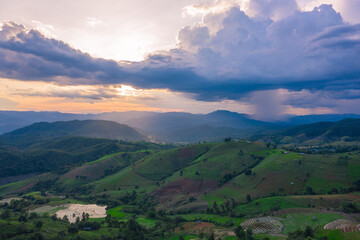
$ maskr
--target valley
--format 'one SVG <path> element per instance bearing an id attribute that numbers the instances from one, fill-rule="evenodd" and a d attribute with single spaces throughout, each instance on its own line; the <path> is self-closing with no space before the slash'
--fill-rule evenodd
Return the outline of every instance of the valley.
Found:
<path id="1" fill-rule="evenodd" d="M 13 150 L 23 146 L 22 153 L 53 150 L 71 154 L 82 153 L 70 159 L 79 159 L 69 162 L 63 157 L 59 158 L 55 155 L 45 155 L 47 166 L 38 175 L 0 186 L 0 193 L 2 200 L 0 212 L 3 239 L 15 239 L 20 236 L 35 236 L 39 234 L 47 239 L 146 239 L 301 239 L 307 234 L 314 239 L 357 239 L 360 233 L 355 227 L 339 229 L 334 221 L 345 221 L 350 226 L 356 226 L 360 218 L 360 166 L 360 149 L 344 152 L 303 153 L 298 149 L 288 150 L 268 142 L 253 142 L 249 140 L 233 140 L 227 137 L 223 142 L 211 143 L 201 143 L 179 146 L 142 142 L 128 142 L 121 140 L 108 140 L 95 138 L 51 136 L 31 143 L 20 141 L 13 137 L 3 148 L 10 145 Z M 91 214 L 87 218 L 79 209 L 90 209 L 90 205 L 105 209 L 104 216 Z M 13 158 L 13 164 L 22 164 L 23 159 Z M 13 173 L 2 169 L 2 175 L 6 176 Z M 33 227 L 40 220 L 45 227 Z M 25 171 L 18 165 L 19 173 Z M 48 160 L 54 159 L 55 164 Z"/>

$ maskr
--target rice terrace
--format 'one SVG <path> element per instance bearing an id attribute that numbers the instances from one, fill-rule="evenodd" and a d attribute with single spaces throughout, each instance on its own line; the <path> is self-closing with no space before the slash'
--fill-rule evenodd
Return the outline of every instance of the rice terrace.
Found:
<path id="1" fill-rule="evenodd" d="M 360 240 L 360 0 L 133 0 L 79 0 L 75 1 L 27 0 L 0 1 L 0 240 Z"/>

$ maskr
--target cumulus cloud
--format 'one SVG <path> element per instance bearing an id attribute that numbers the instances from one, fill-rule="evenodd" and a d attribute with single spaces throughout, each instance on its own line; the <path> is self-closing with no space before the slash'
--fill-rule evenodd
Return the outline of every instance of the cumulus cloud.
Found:
<path id="1" fill-rule="evenodd" d="M 251 0 L 253 1 L 249 1 L 246 12 L 249 16 L 261 18 L 267 17 L 272 19 L 276 21 L 277 20 L 284 18 L 293 14 L 298 8 L 297 2 L 294 0 L 289 0 L 285 1 L 281 0 Z"/>
<path id="2" fill-rule="evenodd" d="M 196 60 L 197 72 L 210 79 L 221 79 L 222 84 L 229 86 L 239 85 L 245 91 L 251 91 L 257 88 L 285 88 L 297 90 L 306 89 L 321 89 L 333 86 L 345 88 L 359 88 L 360 68 L 360 61 L 355 60 L 359 59 L 360 49 L 359 26 L 345 23 L 340 14 L 335 11 L 331 5 L 322 5 L 308 12 L 296 11 L 288 17 L 275 21 L 268 18 L 262 19 L 250 17 L 239 9 L 234 7 L 228 11 L 223 21 L 223 27 L 208 39 L 204 34 L 200 34 L 203 44 L 199 47 L 198 38 L 195 35 L 201 27 L 201 32 L 206 32 L 206 26 L 194 26 L 193 31 L 184 28 L 180 33 L 184 42 L 179 44 L 187 51 L 193 51 Z M 195 43 L 191 43 L 191 39 L 197 39 Z"/>
<path id="3" fill-rule="evenodd" d="M 290 91 L 317 90 L 329 91 L 340 88 L 345 91 L 351 89 L 360 89 L 360 26 L 344 22 L 340 14 L 335 11 L 331 5 L 322 5 L 310 11 L 300 11 L 295 1 L 289 1 L 285 4 L 278 0 L 250 0 L 249 11 L 243 12 L 238 5 L 219 11 L 213 11 L 204 16 L 203 21 L 193 26 L 184 27 L 178 34 L 178 47 L 169 51 L 152 53 L 143 62 L 118 62 L 96 58 L 75 49 L 63 42 L 45 37 L 39 31 L 26 29 L 22 26 L 14 23 L 5 23 L 0 32 L 0 77 L 27 80 L 54 82 L 61 84 L 86 85 L 127 84 L 140 88 L 160 88 L 189 93 L 197 99 L 207 101 L 219 101 L 225 99 L 240 99 L 251 92 L 280 89 L 286 89 Z"/>

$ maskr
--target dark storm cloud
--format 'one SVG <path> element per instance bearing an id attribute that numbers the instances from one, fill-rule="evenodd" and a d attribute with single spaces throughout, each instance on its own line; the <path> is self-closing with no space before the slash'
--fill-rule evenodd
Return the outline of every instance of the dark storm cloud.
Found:
<path id="1" fill-rule="evenodd" d="M 352 25 L 344 23 L 340 15 L 329 5 L 323 5 L 309 12 L 303 12 L 296 10 L 295 6 L 289 5 L 293 13 L 279 20 L 273 20 L 269 18 L 249 17 L 237 7 L 232 8 L 224 15 L 221 28 L 212 33 L 211 18 L 217 19 L 220 17 L 213 14 L 206 17 L 208 23 L 184 28 L 180 31 L 178 37 L 179 43 L 178 48 L 165 52 L 151 54 L 145 61 L 122 63 L 93 57 L 76 49 L 61 41 L 47 38 L 37 31 L 33 30 L 28 31 L 23 26 L 12 23 L 3 24 L 0 34 L 0 77 L 24 80 L 35 80 L 68 85 L 86 85 L 129 84 L 139 88 L 163 88 L 192 94 L 197 100 L 212 101 L 227 99 L 239 99 L 250 92 L 283 88 L 295 91 L 306 89 L 313 91 L 323 90 L 324 91 L 360 89 L 360 25 Z M 272 9 L 269 15 L 280 14 L 285 9 Z M 260 13 L 267 9 L 260 9 Z"/>

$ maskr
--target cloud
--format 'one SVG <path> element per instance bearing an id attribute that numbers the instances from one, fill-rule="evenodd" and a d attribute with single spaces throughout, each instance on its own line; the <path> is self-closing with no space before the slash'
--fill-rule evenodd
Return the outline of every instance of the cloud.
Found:
<path id="1" fill-rule="evenodd" d="M 304 89 L 300 91 L 293 91 L 286 89 L 276 89 L 278 90 L 256 91 L 251 93 L 240 100 L 253 106 L 254 118 L 259 119 L 272 121 L 275 120 L 282 120 L 288 116 L 288 114 L 309 114 L 348 113 L 360 113 L 360 90 L 352 89 L 343 90 L 339 89 L 335 90 L 310 90 Z"/>
<path id="2" fill-rule="evenodd" d="M 27 89 L 23 90 L 18 89 L 14 95 L 22 96 L 39 97 L 54 97 L 58 98 L 77 99 L 81 99 L 87 101 L 114 99 L 120 99 L 121 97 L 118 92 L 115 88 L 106 88 L 102 87 L 92 88 L 87 87 L 87 89 L 71 88 L 64 87 L 60 88 L 52 87 L 54 88 L 47 88 L 44 90 Z"/>
<path id="3" fill-rule="evenodd" d="M 360 15 L 358 14 L 360 7 L 360 1 L 356 0 L 297 0 L 298 5 L 302 8 L 305 9 L 309 10 L 313 8 L 322 4 L 332 4 L 334 8 L 335 9 L 340 12 L 342 16 L 346 22 L 355 23 L 360 23 Z"/>
<path id="4" fill-rule="evenodd" d="M 249 13 L 241 11 L 238 5 L 218 12 L 213 11 L 204 16 L 203 21 L 193 26 L 184 27 L 179 31 L 177 48 L 167 51 L 152 53 L 142 62 L 119 62 L 96 58 L 73 48 L 64 42 L 46 37 L 36 30 L 29 30 L 22 26 L 14 23 L 5 23 L 0 32 L 0 77 L 14 79 L 43 81 L 66 85 L 96 85 L 125 84 L 144 89 L 165 89 L 186 93 L 199 100 L 206 101 L 239 100 L 251 92 L 284 89 L 291 91 L 300 91 L 304 89 L 311 91 L 331 91 L 331 89 L 354 90 L 360 89 L 360 61 L 356 61 L 360 55 L 360 26 L 344 22 L 340 14 L 335 11 L 331 5 L 322 5 L 310 11 L 299 11 L 295 1 L 289 1 L 284 5 L 279 0 L 252 0 L 249 4 Z"/>
<path id="5" fill-rule="evenodd" d="M 18 105 L 18 103 L 9 99 L 0 97 L 0 109 L 3 110 L 7 110 L 12 109 Z"/>
<path id="6" fill-rule="evenodd" d="M 322 5 L 308 12 L 296 11 L 288 17 L 275 21 L 268 18 L 262 19 L 250 17 L 239 9 L 234 7 L 228 11 L 223 21 L 222 28 L 209 38 L 203 36 L 205 34 L 200 34 L 203 44 L 199 46 L 198 39 L 195 35 L 201 27 L 201 33 L 206 32 L 205 26 L 196 26 L 180 33 L 186 44 L 180 43 L 184 50 L 193 52 L 196 60 L 193 64 L 197 66 L 196 71 L 201 75 L 213 80 L 212 82 L 221 82 L 223 88 L 237 88 L 239 94 L 253 90 L 284 88 L 295 90 L 308 89 L 321 89 L 341 86 L 341 88 L 359 88 L 360 68 L 360 62 L 353 59 L 359 59 L 360 49 L 359 26 L 344 23 L 339 13 L 335 12 L 331 5 Z M 229 90 L 229 95 L 234 97 L 233 92 Z M 196 39 L 195 43 L 191 43 L 191 39 Z M 190 37 L 183 36 L 187 33 Z"/>
<path id="7" fill-rule="evenodd" d="M 104 22 L 96 18 L 92 17 L 88 17 L 87 19 L 86 17 L 86 23 L 91 27 L 96 27 Z"/>
<path id="8" fill-rule="evenodd" d="M 270 90 L 268 91 L 257 91 L 250 94 L 250 97 L 249 102 L 254 105 L 254 116 L 256 119 L 260 119 L 268 121 L 279 120 L 283 118 L 284 117 L 282 117 L 286 109 L 285 108 L 283 103 L 284 101 L 284 96 L 281 92 L 284 90 Z"/>
<path id="9" fill-rule="evenodd" d="M 253 1 L 249 1 L 249 2 L 246 13 L 250 16 L 255 17 L 266 18 L 270 18 L 274 20 L 278 20 L 291 15 L 297 10 L 298 10 L 298 6 L 296 1 L 294 0 L 289 0 L 285 1 L 281 0 L 251 0 Z"/>

